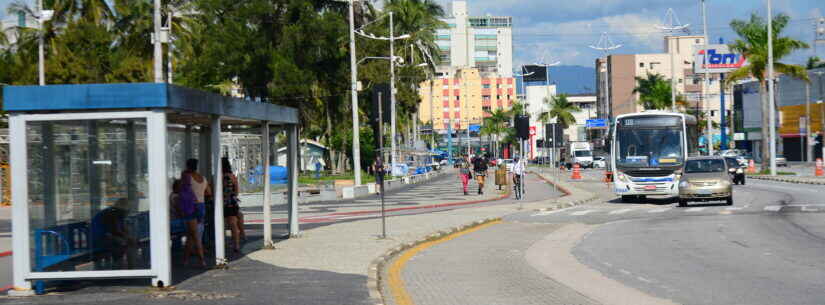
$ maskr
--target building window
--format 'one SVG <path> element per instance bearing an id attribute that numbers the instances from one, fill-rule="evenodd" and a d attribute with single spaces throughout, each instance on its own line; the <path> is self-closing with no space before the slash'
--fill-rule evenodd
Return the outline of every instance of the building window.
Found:
<path id="1" fill-rule="evenodd" d="M 700 39 L 695 39 L 695 44 L 699 44 L 700 43 Z"/>
<path id="2" fill-rule="evenodd" d="M 458 100 L 456 101 L 460 100 L 460 96 L 455 96 L 455 100 Z"/>
<path id="3" fill-rule="evenodd" d="M 449 112 L 450 107 L 449 109 L 449 107 L 444 107 L 443 110 L 445 112 Z"/>
<path id="4" fill-rule="evenodd" d="M 489 95 L 483 95 L 482 98 L 483 101 L 489 101 L 491 100 L 491 96 Z"/>
<path id="5" fill-rule="evenodd" d="M 487 89 L 491 88 L 490 87 L 490 84 L 484 84 L 483 83 L 482 88 Z"/>
<path id="6" fill-rule="evenodd" d="M 485 113 L 491 112 L 491 107 L 489 106 L 483 106 L 482 109 Z"/>
<path id="7" fill-rule="evenodd" d="M 639 67 L 642 68 L 644 68 L 644 63 L 639 63 Z"/>

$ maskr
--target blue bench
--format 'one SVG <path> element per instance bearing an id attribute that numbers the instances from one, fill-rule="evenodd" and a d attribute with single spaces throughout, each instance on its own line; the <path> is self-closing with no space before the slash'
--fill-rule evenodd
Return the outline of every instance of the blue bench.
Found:
<path id="1" fill-rule="evenodd" d="M 85 256 L 94 257 L 108 251 L 101 243 L 101 234 L 93 231 L 91 221 L 85 221 L 59 225 L 43 229 L 37 229 L 34 233 L 34 258 L 33 271 L 42 272 L 62 265 Z M 141 212 L 141 213 L 127 217 L 125 221 L 129 229 L 141 245 L 147 246 L 150 237 L 149 212 Z M 182 238 L 185 234 L 186 228 L 183 219 L 172 219 L 170 223 L 170 232 L 173 249 L 182 248 Z M 44 281 L 35 281 L 35 289 L 38 294 L 42 294 L 45 289 Z"/>

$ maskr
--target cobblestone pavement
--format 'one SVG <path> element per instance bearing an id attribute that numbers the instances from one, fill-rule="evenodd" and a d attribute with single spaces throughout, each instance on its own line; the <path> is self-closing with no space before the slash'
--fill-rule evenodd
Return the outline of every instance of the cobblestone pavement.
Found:
<path id="1" fill-rule="evenodd" d="M 504 222 L 454 239 L 423 251 L 407 264 L 402 275 L 414 303 L 418 305 L 474 304 L 570 304 L 596 304 L 594 301 L 555 281 L 548 278 L 528 264 L 524 254 L 529 247 L 561 226 L 557 224 L 543 224 L 509 223 Z"/>
<path id="2" fill-rule="evenodd" d="M 488 200 L 496 197 L 500 194 L 494 190 L 492 181 L 488 181 L 484 195 L 475 194 L 478 188 L 476 181 L 471 181 L 468 187 L 470 195 L 463 195 L 456 170 L 448 169 L 446 173 L 426 183 L 413 185 L 397 190 L 388 192 L 385 196 L 385 208 L 391 211 L 407 209 L 435 204 L 447 204 L 472 200 Z M 379 212 L 381 203 L 379 195 L 373 195 L 359 199 L 327 202 L 302 203 L 298 205 L 302 223 L 329 223 L 344 220 L 375 217 L 375 214 L 364 213 L 353 215 L 352 212 L 369 211 Z M 261 207 L 256 208 L 244 208 L 245 218 L 245 224 L 262 224 L 262 212 Z M 273 210 L 273 224 L 286 223 L 286 215 L 283 207 L 275 206 Z"/>

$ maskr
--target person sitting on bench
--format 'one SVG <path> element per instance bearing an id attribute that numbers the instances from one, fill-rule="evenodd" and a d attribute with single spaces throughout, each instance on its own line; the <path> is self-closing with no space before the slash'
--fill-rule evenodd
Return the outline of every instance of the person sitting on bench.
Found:
<path id="1" fill-rule="evenodd" d="M 136 267 L 137 245 L 137 240 L 132 235 L 125 223 L 125 219 L 129 214 L 129 205 L 127 199 L 121 198 L 116 201 L 113 206 L 108 207 L 102 210 L 92 218 L 92 227 L 95 232 L 95 236 L 100 245 L 105 250 L 104 255 L 111 258 L 111 268 L 114 269 L 118 265 L 121 269 L 132 269 Z M 125 268 L 122 263 L 124 255 L 126 259 Z"/>

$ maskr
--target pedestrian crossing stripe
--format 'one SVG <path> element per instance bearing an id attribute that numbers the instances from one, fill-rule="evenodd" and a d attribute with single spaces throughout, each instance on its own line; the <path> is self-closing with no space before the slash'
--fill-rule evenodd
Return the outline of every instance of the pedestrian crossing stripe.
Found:
<path id="1" fill-rule="evenodd" d="M 581 216 L 597 211 L 595 210 L 583 210 L 585 211 L 580 211 L 571 213 L 571 215 L 577 216 Z"/>
<path id="2" fill-rule="evenodd" d="M 614 215 L 623 214 L 635 210 L 633 209 L 619 209 L 621 210 L 616 210 L 609 212 L 609 214 Z"/>
<path id="3" fill-rule="evenodd" d="M 667 207 L 669 208 L 662 208 L 654 209 L 647 212 L 649 213 L 660 213 L 668 211 L 672 209 L 672 208 Z"/>
<path id="4" fill-rule="evenodd" d="M 695 208 L 690 208 L 685 210 L 685 212 L 699 212 L 705 209 L 704 207 L 693 207 Z"/>
<path id="5" fill-rule="evenodd" d="M 784 206 L 767 206 L 763 209 L 766 211 L 771 211 L 776 212 L 780 211 L 783 207 Z"/>

